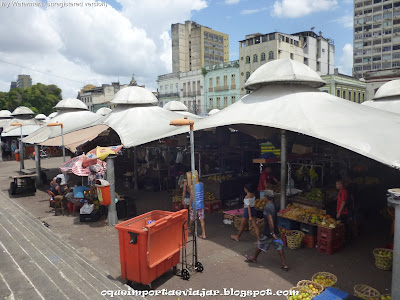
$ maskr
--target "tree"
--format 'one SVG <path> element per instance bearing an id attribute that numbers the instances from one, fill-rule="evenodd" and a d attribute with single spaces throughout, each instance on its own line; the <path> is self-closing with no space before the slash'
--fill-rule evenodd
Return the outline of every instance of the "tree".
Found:
<path id="1" fill-rule="evenodd" d="M 46 85 L 39 83 L 29 88 L 23 90 L 20 88 L 16 88 L 7 93 L 3 92 L 0 92 L 0 109 L 6 109 L 12 111 L 19 106 L 25 106 L 29 108 L 36 113 L 42 113 L 48 115 L 53 112 L 53 108 L 61 99 L 61 89 L 54 85 Z"/>

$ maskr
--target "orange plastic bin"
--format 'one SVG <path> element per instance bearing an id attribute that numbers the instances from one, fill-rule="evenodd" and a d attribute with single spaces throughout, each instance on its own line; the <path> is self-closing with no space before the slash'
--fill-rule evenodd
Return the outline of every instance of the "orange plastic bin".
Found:
<path id="1" fill-rule="evenodd" d="M 111 204 L 111 198 L 109 182 L 105 180 L 99 179 L 97 179 L 95 184 L 100 205 L 106 206 Z"/>
<path id="2" fill-rule="evenodd" d="M 179 262 L 182 245 L 187 240 L 186 230 L 182 231 L 188 216 L 187 210 L 182 210 L 177 212 L 159 211 L 152 211 L 121 223 L 114 227 L 118 229 L 121 267 L 121 277 L 127 280 L 147 285 L 170 269 L 176 266 Z"/>

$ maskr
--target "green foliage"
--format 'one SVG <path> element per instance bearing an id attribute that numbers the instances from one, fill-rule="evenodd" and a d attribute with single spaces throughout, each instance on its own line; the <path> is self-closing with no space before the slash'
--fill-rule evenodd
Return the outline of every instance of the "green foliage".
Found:
<path id="1" fill-rule="evenodd" d="M 9 92 L 0 92 L 0 109 L 6 109 L 12 111 L 19 106 L 25 106 L 29 108 L 37 114 L 42 113 L 48 115 L 53 112 L 53 108 L 61 99 L 61 89 L 54 85 L 46 85 L 39 83 L 27 89 L 23 90 L 21 88 L 17 88 L 13 89 Z"/>
<path id="2" fill-rule="evenodd" d="M 203 66 L 202 71 L 202 75 L 205 76 L 206 76 L 206 75 L 208 72 Z"/>

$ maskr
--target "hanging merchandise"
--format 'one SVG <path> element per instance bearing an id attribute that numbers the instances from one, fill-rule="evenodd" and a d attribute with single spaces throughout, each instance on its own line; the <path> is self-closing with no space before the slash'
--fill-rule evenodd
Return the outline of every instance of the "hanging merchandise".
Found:
<path id="1" fill-rule="evenodd" d="M 182 163 L 183 159 L 183 156 L 181 152 L 178 152 L 177 155 L 176 159 L 176 163 L 178 164 Z"/>

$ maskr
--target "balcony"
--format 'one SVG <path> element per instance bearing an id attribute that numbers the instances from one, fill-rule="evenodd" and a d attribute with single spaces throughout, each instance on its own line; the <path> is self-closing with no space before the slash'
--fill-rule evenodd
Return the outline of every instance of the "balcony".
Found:
<path id="1" fill-rule="evenodd" d="M 222 86 L 214 88 L 214 92 L 225 91 L 229 90 L 229 88 L 226 84 L 226 86 Z"/>
<path id="2" fill-rule="evenodd" d="M 197 92 L 193 92 L 183 93 L 183 97 L 192 97 L 201 96 L 201 92 L 199 91 Z"/>
<path id="3" fill-rule="evenodd" d="M 175 92 L 177 93 L 172 93 L 160 94 L 158 95 L 160 99 L 163 98 L 178 97 L 179 99 L 179 93 Z"/>

